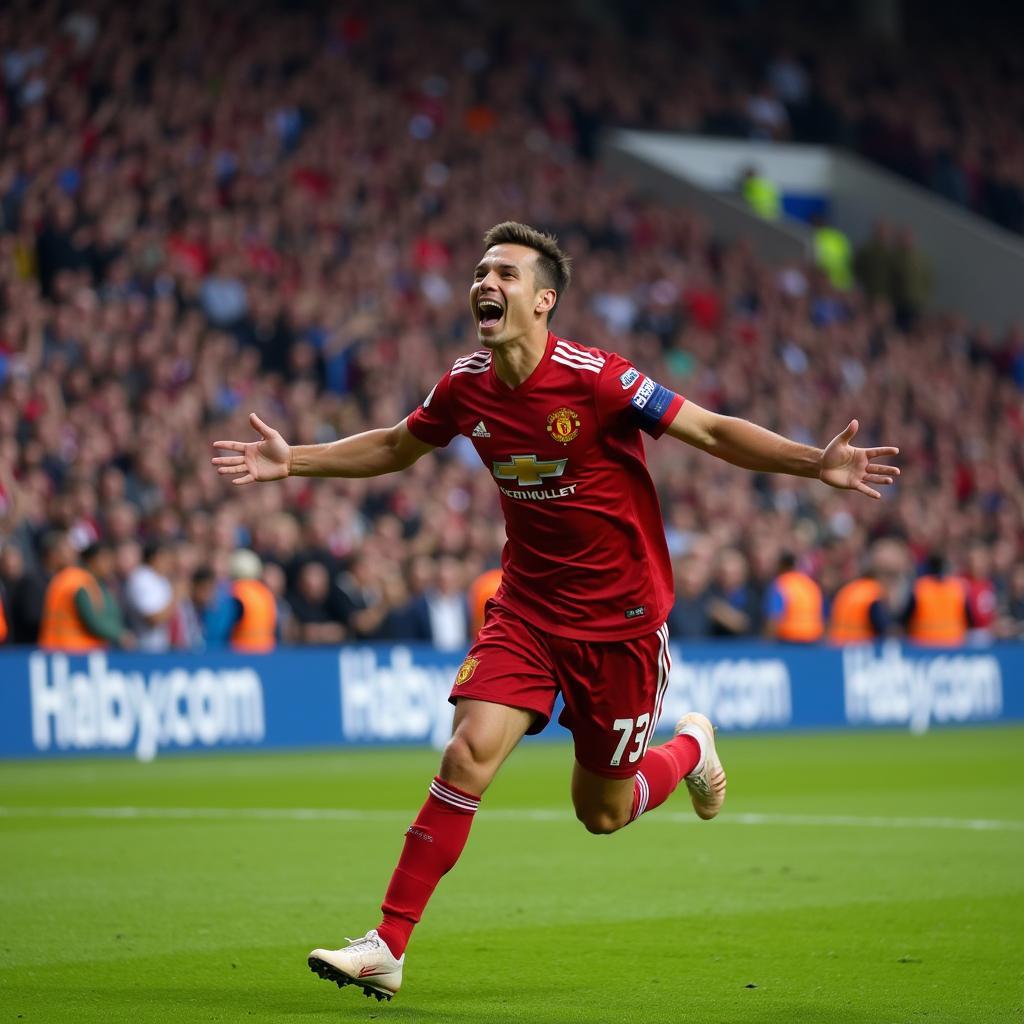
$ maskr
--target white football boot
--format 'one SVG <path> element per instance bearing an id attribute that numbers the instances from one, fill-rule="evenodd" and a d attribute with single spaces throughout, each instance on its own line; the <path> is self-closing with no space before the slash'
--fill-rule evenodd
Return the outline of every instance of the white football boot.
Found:
<path id="1" fill-rule="evenodd" d="M 697 712 L 692 712 L 683 716 L 676 725 L 675 735 L 687 734 L 694 737 L 700 746 L 702 759 L 685 780 L 695 812 L 701 819 L 710 820 L 718 814 L 724 802 L 726 793 L 726 774 L 716 750 L 714 728 L 707 717 Z"/>
<path id="2" fill-rule="evenodd" d="M 370 930 L 364 937 L 349 941 L 349 946 L 336 950 L 315 949 L 309 954 L 308 961 L 310 969 L 323 979 L 335 982 L 339 988 L 349 985 L 355 985 L 361 988 L 367 997 L 374 996 L 379 1000 L 390 1000 L 401 987 L 405 956 L 395 958 L 387 945 L 379 936 L 376 930 Z"/>

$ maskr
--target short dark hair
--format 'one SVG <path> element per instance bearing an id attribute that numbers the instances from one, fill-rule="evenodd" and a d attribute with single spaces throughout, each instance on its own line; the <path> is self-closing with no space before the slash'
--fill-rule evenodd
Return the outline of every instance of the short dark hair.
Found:
<path id="1" fill-rule="evenodd" d="M 506 221 L 495 225 L 486 232 L 483 239 L 486 250 L 498 244 L 514 244 L 533 249 L 537 254 L 535 269 L 536 280 L 542 287 L 555 289 L 556 294 L 555 303 L 548 314 L 548 320 L 552 318 L 559 302 L 571 282 L 571 260 L 560 248 L 556 237 L 519 222 Z"/>
<path id="2" fill-rule="evenodd" d="M 162 552 L 170 550 L 171 546 L 167 541 L 160 539 L 150 539 L 144 544 L 142 556 L 143 563 L 147 564 L 151 563 L 156 556 Z"/>
<path id="3" fill-rule="evenodd" d="M 80 554 L 80 559 L 83 564 L 91 564 L 97 556 L 107 553 L 111 553 L 114 550 L 108 542 L 100 540 L 91 543 L 84 548 Z"/>

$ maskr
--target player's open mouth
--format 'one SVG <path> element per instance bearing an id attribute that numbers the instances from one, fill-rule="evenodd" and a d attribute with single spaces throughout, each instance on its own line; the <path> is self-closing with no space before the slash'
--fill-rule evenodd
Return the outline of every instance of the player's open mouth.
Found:
<path id="1" fill-rule="evenodd" d="M 490 328 L 495 326 L 500 322 L 504 315 L 504 309 L 500 303 L 496 301 L 488 299 L 483 299 L 478 302 L 477 307 L 478 320 L 480 328 Z"/>

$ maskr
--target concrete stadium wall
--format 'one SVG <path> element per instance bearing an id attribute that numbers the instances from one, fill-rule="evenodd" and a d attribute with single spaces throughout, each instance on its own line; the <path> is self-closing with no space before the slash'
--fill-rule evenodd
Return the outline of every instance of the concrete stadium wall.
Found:
<path id="1" fill-rule="evenodd" d="M 77 657 L 21 649 L 0 652 L 0 758 L 38 758 L 105 753 L 150 760 L 164 752 L 216 748 L 266 749 L 391 744 L 443 744 L 450 731 L 452 709 L 447 698 L 462 658 L 423 646 L 367 646 L 285 650 L 266 656 L 102 653 Z M 893 726 L 920 733 L 936 725 L 1024 720 L 1024 643 L 942 652 L 892 644 L 841 649 L 738 643 L 672 646 L 673 663 L 659 729 L 669 731 L 682 712 L 701 709 L 722 729 L 741 731 Z M 552 723 L 541 738 L 565 738 L 565 733 Z"/>
<path id="2" fill-rule="evenodd" d="M 753 166 L 773 181 L 783 193 L 826 194 L 831 186 L 833 151 L 822 146 L 727 139 L 668 133 L 622 130 L 610 132 L 606 141 L 607 146 L 626 151 L 679 175 L 701 188 L 718 193 L 735 193 L 741 175 L 746 167 Z"/>

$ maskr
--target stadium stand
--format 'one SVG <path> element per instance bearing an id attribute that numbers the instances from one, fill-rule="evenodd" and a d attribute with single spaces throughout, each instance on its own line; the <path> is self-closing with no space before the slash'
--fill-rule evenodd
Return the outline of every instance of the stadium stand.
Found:
<path id="1" fill-rule="evenodd" d="M 205 614 L 219 621 L 207 635 L 224 636 L 223 603 L 210 593 L 208 571 L 226 594 L 232 553 L 243 547 L 259 554 L 286 642 L 399 637 L 424 628 L 423 608 L 497 564 L 503 538 L 495 491 L 468 444 L 456 443 L 397 478 L 350 482 L 292 479 L 283 486 L 232 490 L 208 467 L 211 438 L 246 435 L 245 416 L 254 408 L 294 443 L 313 443 L 403 418 L 456 357 L 476 347 L 465 295 L 484 229 L 501 219 L 521 219 L 555 232 L 575 259 L 576 279 L 552 326 L 569 337 L 618 351 L 699 404 L 755 420 L 805 442 L 823 443 L 857 415 L 863 443 L 898 442 L 904 476 L 895 493 L 876 505 L 792 479 L 753 477 L 668 441 L 648 447 L 688 602 L 715 606 L 686 616 L 714 635 L 754 635 L 784 547 L 829 596 L 860 574 L 871 541 L 896 536 L 907 546 L 905 592 L 929 555 L 942 552 L 959 572 L 982 564 L 998 605 L 989 634 L 1024 634 L 1024 327 L 994 335 L 986 326 L 896 307 L 883 286 L 839 292 L 812 266 L 765 267 L 743 243 L 723 246 L 691 211 L 660 207 L 607 176 L 596 160 L 599 131 L 608 124 L 845 143 L 1015 230 L 1023 230 L 1024 154 L 1018 133 L 1021 93 L 1000 87 L 1010 54 L 944 67 L 940 42 L 912 62 L 883 49 L 866 65 L 856 48 L 817 36 L 812 16 L 773 25 L 771 49 L 755 55 L 736 50 L 755 20 L 654 11 L 636 19 L 577 23 L 551 6 L 526 25 L 483 10 L 439 20 L 418 4 L 264 9 L 251 19 L 242 4 L 184 3 L 60 5 L 15 3 L 0 11 L 0 577 L 10 643 L 34 640 L 47 576 L 46 553 L 64 537 L 80 552 L 100 539 L 114 546 L 113 592 L 121 603 L 145 545 L 164 544 L 176 611 L 166 627 L 172 646 L 201 646 Z"/>

